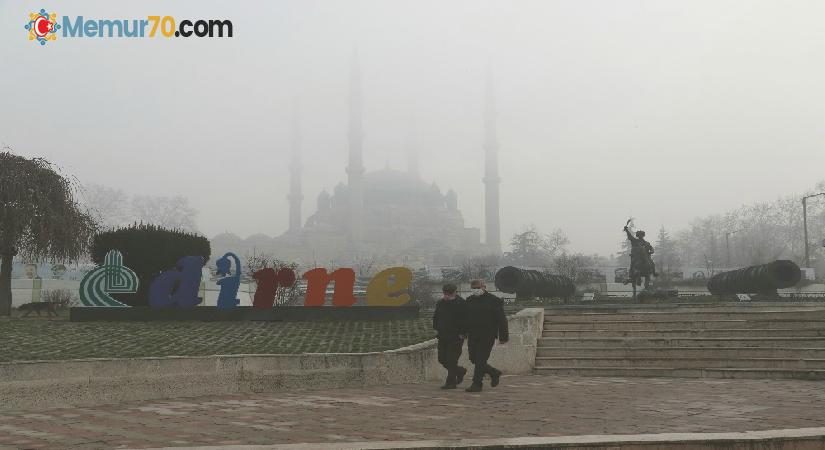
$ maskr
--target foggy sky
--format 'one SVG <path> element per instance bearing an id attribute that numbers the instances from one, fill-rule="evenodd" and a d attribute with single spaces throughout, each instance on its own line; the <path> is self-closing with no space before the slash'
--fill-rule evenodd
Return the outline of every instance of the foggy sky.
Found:
<path id="1" fill-rule="evenodd" d="M 221 232 L 281 234 L 287 227 L 288 163 L 294 102 L 300 104 L 304 167 L 304 220 L 314 210 L 316 194 L 346 180 L 349 67 L 354 47 L 358 49 L 364 90 L 364 158 L 367 169 L 406 168 L 406 152 L 412 141 L 419 147 L 422 178 L 455 190 L 467 226 L 483 228 L 483 93 L 487 67 L 492 70 L 497 97 L 503 240 L 530 223 L 547 232 L 559 226 L 569 234 L 571 251 L 614 253 L 624 237 L 620 229 L 629 215 L 652 236 L 661 224 L 675 233 L 692 218 L 803 191 L 825 177 L 825 3 L 818 1 L 421 1 L 164 1 L 123 2 L 54 0 L 45 2 L 0 1 L 0 140 L 22 155 L 48 157 L 84 183 L 104 184 L 133 194 L 186 196 L 199 211 L 198 228 L 209 237 Z M 128 19 L 167 14 L 178 19 L 231 19 L 235 35 L 232 39 L 172 39 L 61 38 L 42 47 L 26 38 L 27 14 L 42 7 L 61 15 Z"/>

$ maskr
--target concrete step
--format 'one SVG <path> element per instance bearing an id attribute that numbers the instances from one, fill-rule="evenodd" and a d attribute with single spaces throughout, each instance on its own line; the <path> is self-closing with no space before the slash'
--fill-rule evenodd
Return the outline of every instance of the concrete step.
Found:
<path id="1" fill-rule="evenodd" d="M 558 357 L 537 357 L 536 362 L 536 368 L 607 368 L 611 367 L 632 368 L 638 367 L 647 368 L 685 368 L 689 369 L 704 368 L 743 368 L 764 369 L 825 370 L 825 359 L 745 358 L 740 359 L 718 358 L 692 358 L 626 357 L 596 358 L 578 357 L 574 358 Z"/>
<path id="2" fill-rule="evenodd" d="M 758 378 L 767 379 L 788 379 L 825 380 L 825 370 L 762 369 L 758 368 L 717 368 L 697 369 L 626 367 L 585 368 L 567 367 L 555 367 L 553 368 L 536 368 L 535 373 L 547 375 L 595 377 L 667 377 L 690 378 L 722 378 L 733 379 L 737 378 L 748 379 Z"/>
<path id="3" fill-rule="evenodd" d="M 691 321 L 714 320 L 790 320 L 825 320 L 825 309 L 797 310 L 786 310 L 775 308 L 770 310 L 717 312 L 706 311 L 684 312 L 666 312 L 662 311 L 640 312 L 605 313 L 598 312 L 590 313 L 564 314 L 552 314 L 545 311 L 545 322 L 564 323 L 576 322 L 574 323 L 605 321 Z"/>
<path id="4" fill-rule="evenodd" d="M 687 337 L 661 338 L 645 338 L 625 337 L 603 338 L 578 337 L 574 338 L 539 338 L 538 347 L 558 347 L 577 348 L 600 347 L 704 347 L 708 348 L 721 347 L 791 347 L 814 348 L 825 348 L 825 337 L 772 337 L 768 338 L 760 337 Z"/>
<path id="5" fill-rule="evenodd" d="M 569 338 L 596 338 L 619 337 L 650 338 L 702 337 L 726 337 L 730 338 L 749 337 L 755 338 L 760 337 L 768 338 L 777 337 L 825 337 L 825 328 L 799 328 L 777 329 L 684 329 L 658 330 L 586 330 L 580 331 L 556 330 L 551 328 L 543 331 L 542 336 L 548 338 L 552 337 Z"/>
<path id="6" fill-rule="evenodd" d="M 544 323 L 544 330 L 557 331 L 618 330 L 659 330 L 692 329 L 784 329 L 792 328 L 811 329 L 825 329 L 825 320 L 802 320 L 790 319 L 752 320 L 738 319 L 716 320 L 677 321 L 671 320 L 648 321 L 638 320 L 616 320 L 569 322 L 557 322 L 547 319 Z"/>
<path id="7" fill-rule="evenodd" d="M 769 347 L 617 347 L 575 348 L 570 347 L 537 347 L 537 357 L 596 358 L 675 358 L 679 359 L 710 358 L 725 358 L 729 359 L 744 358 L 772 358 L 795 359 L 825 359 L 825 348 Z"/>
<path id="8" fill-rule="evenodd" d="M 732 302 L 701 304 L 632 304 L 618 304 L 612 305 L 606 304 L 584 305 L 557 305 L 544 308 L 547 315 L 573 315 L 587 313 L 607 313 L 612 314 L 642 312 L 709 312 L 720 313 L 724 312 L 771 311 L 779 310 L 792 311 L 820 310 L 825 309 L 825 302 L 799 302 L 784 301 L 780 302 L 751 302 L 747 303 L 737 302 Z"/>
<path id="9" fill-rule="evenodd" d="M 536 372 L 580 376 L 649 376 L 672 377 L 825 379 L 825 305 L 735 304 L 693 306 L 644 305 L 571 308 L 546 308 L 543 332 L 537 347 Z"/>

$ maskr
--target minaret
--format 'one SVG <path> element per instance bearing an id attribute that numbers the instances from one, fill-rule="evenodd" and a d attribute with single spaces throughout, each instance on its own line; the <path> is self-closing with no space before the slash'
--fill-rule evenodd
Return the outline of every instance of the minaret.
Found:
<path id="1" fill-rule="evenodd" d="M 357 51 L 354 51 L 351 69 L 349 108 L 349 156 L 346 170 L 348 177 L 349 218 L 348 223 L 349 238 L 352 243 L 362 240 L 363 230 L 363 175 L 365 171 L 362 156 L 362 143 L 363 139 L 362 122 L 362 103 L 360 70 Z"/>
<path id="2" fill-rule="evenodd" d="M 291 147 L 290 176 L 290 190 L 287 197 L 289 202 L 289 232 L 296 232 L 301 229 L 302 219 L 301 206 L 303 198 L 301 183 L 301 133 L 300 114 L 299 114 L 297 103 L 295 104 L 293 114 L 293 127 Z"/>
<path id="3" fill-rule="evenodd" d="M 486 84 L 484 122 L 485 175 L 483 181 L 485 188 L 485 243 L 489 251 L 501 254 L 500 227 L 500 211 L 499 188 L 500 181 L 498 170 L 498 147 L 496 127 L 495 95 L 491 73 L 488 69 Z"/>
<path id="4" fill-rule="evenodd" d="M 411 121 L 412 125 L 407 144 L 407 170 L 409 174 L 416 178 L 420 178 L 419 157 L 416 132 L 416 128 L 413 121 Z"/>
<path id="5" fill-rule="evenodd" d="M 415 136 L 411 136 L 410 140 L 407 144 L 407 173 L 408 173 L 416 178 L 422 177 L 418 167 L 418 146 L 415 141 Z"/>

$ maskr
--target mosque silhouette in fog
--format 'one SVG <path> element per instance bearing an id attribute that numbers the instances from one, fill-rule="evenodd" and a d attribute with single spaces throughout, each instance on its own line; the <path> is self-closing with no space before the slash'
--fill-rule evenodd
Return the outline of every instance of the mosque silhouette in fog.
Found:
<path id="1" fill-rule="evenodd" d="M 487 83 L 484 120 L 485 188 L 485 242 L 481 242 L 480 228 L 465 227 L 456 192 L 450 189 L 445 193 L 434 183 L 427 183 L 420 177 L 417 154 L 413 149 L 408 156 L 407 171 L 385 169 L 367 172 L 362 161 L 362 100 L 359 62 L 355 56 L 352 63 L 350 83 L 347 182 L 338 184 L 331 194 L 325 190 L 316 197 L 316 210 L 303 222 L 301 215 L 303 197 L 301 181 L 302 169 L 299 130 L 295 130 L 291 152 L 289 201 L 289 229 L 274 239 L 260 233 L 243 240 L 226 232 L 212 239 L 213 255 L 231 251 L 252 253 L 253 247 L 259 251 L 273 251 L 279 259 L 323 266 L 334 260 L 343 265 L 361 258 L 371 258 L 381 262 L 411 265 L 438 264 L 456 264 L 469 256 L 501 253 L 500 230 L 499 185 L 494 93 L 489 76 Z"/>

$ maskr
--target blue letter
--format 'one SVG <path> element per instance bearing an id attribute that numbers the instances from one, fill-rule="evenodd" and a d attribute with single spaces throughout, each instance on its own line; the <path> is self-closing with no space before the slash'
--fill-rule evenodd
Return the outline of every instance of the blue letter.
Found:
<path id="1" fill-rule="evenodd" d="M 194 307 L 202 302 L 202 298 L 197 296 L 202 274 L 201 270 L 204 264 L 204 258 L 200 256 L 187 256 L 179 259 L 175 268 L 170 269 L 157 276 L 150 285 L 149 292 L 149 305 L 153 308 L 166 308 L 175 307 L 183 309 Z"/>
<path id="2" fill-rule="evenodd" d="M 77 16 L 74 28 L 72 25 L 69 16 L 63 16 L 63 37 L 83 37 L 83 16 Z"/>
<path id="3" fill-rule="evenodd" d="M 123 32 L 126 37 L 138 37 L 139 29 L 139 20 L 136 19 L 131 21 L 134 28 L 130 31 L 129 24 L 130 21 L 125 20 L 123 25 L 124 29 Z"/>
<path id="4" fill-rule="evenodd" d="M 220 291 L 216 306 L 220 309 L 231 309 L 235 307 L 239 304 L 239 299 L 236 298 L 239 287 L 241 271 L 241 264 L 239 259 L 234 253 L 228 252 L 216 262 L 217 272 L 218 275 L 224 275 L 224 277 L 218 280 L 216 284 L 220 285 Z M 231 275 L 231 266 L 230 257 L 234 259 L 235 265 L 235 274 Z"/>
<path id="5" fill-rule="evenodd" d="M 114 32 L 114 28 L 117 27 L 117 37 L 122 37 L 122 32 L 123 20 L 98 20 L 100 33 L 98 37 L 104 37 L 104 33 L 106 28 L 108 27 L 108 37 L 113 37 Z"/>
<path id="6" fill-rule="evenodd" d="M 90 21 L 85 23 L 84 28 L 84 34 L 88 37 L 94 37 L 97 33 L 98 27 L 98 23 L 94 21 Z"/>

